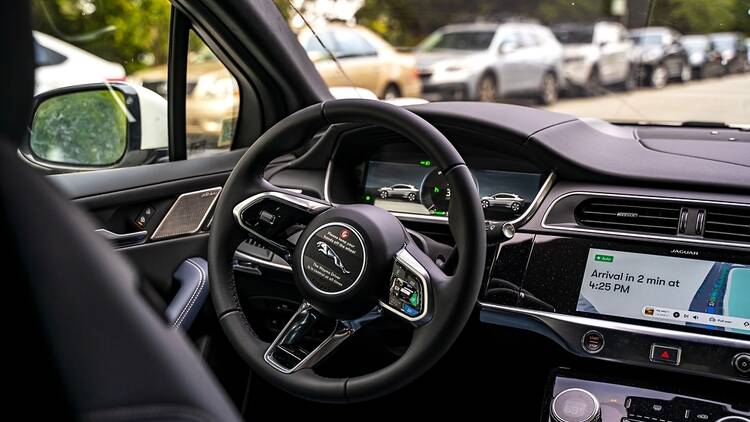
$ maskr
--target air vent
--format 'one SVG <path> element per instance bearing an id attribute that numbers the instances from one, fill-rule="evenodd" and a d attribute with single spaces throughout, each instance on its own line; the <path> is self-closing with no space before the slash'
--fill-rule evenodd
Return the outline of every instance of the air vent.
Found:
<path id="1" fill-rule="evenodd" d="M 677 235 L 681 212 L 681 205 L 673 203 L 647 200 L 634 200 L 603 198 L 585 200 L 575 210 L 576 219 L 579 225 L 586 227 L 658 234 Z"/>
<path id="2" fill-rule="evenodd" d="M 708 207 L 706 210 L 704 238 L 709 239 L 750 242 L 750 209 L 723 207 Z"/>

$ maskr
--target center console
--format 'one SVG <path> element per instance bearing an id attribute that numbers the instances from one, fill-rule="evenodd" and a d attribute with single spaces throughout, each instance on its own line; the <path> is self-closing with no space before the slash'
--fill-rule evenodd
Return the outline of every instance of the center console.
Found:
<path id="1" fill-rule="evenodd" d="M 664 243 L 646 243 L 517 233 L 515 237 L 500 245 L 482 300 L 482 321 L 536 331 L 554 340 L 570 352 L 580 356 L 724 379 L 750 384 L 750 255 L 741 253 L 700 247 L 678 247 Z"/>
<path id="2" fill-rule="evenodd" d="M 553 374 L 550 391 L 547 393 L 544 419 L 553 422 L 695 422 L 750 422 L 750 410 L 746 405 L 722 401 L 708 400 L 690 395 L 646 385 L 620 380 L 602 380 L 598 377 L 561 370 Z"/>

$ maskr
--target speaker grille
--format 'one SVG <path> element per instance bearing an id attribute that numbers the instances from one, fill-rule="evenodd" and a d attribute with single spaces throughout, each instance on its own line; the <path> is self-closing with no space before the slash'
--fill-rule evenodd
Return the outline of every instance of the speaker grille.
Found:
<path id="1" fill-rule="evenodd" d="M 221 190 L 221 186 L 209 189 L 187 193 L 180 195 L 169 210 L 158 226 L 151 238 L 153 240 L 157 240 L 191 234 L 195 233 L 199 231 L 208 217 Z"/>

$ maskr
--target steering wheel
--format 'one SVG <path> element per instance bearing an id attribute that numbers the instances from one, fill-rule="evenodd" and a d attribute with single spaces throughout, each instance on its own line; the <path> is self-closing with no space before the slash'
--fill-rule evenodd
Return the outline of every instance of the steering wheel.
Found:
<path id="1" fill-rule="evenodd" d="M 306 399 L 325 402 L 350 402 L 367 400 L 392 392 L 415 379 L 437 362 L 453 343 L 465 325 L 475 305 L 480 289 L 485 265 L 486 239 L 480 199 L 471 173 L 454 147 L 436 128 L 415 114 L 402 108 L 378 101 L 347 99 L 328 101 L 307 107 L 289 116 L 272 127 L 249 148 L 231 173 L 218 199 L 211 227 L 208 248 L 209 273 L 213 303 L 222 327 L 235 349 L 253 371 L 283 390 Z M 281 189 L 272 185 L 263 178 L 264 169 L 272 159 L 302 146 L 314 130 L 336 123 L 361 123 L 390 129 L 415 143 L 435 162 L 451 186 L 449 225 L 456 243 L 458 258 L 453 275 L 448 275 L 413 243 L 400 221 L 385 210 L 366 204 L 340 205 Z M 288 262 L 303 300 L 302 304 L 272 343 L 263 342 L 253 331 L 241 306 L 233 276 L 232 261 L 236 248 L 250 236 Z M 387 366 L 369 374 L 347 378 L 323 377 L 315 372 L 315 366 L 363 326 L 387 312 L 394 314 L 412 327 L 412 340 L 404 354 Z M 331 333 L 322 340 L 311 340 L 312 329 Z"/>

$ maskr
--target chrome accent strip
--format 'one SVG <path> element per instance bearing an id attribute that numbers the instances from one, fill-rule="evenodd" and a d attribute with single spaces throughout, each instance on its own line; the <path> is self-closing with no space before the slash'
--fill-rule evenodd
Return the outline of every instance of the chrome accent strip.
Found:
<path id="1" fill-rule="evenodd" d="M 300 253 L 300 259 L 299 263 L 303 279 L 316 291 L 321 294 L 329 296 L 337 296 L 343 294 L 351 289 L 361 280 L 364 270 L 367 265 L 367 253 L 364 240 L 361 234 L 355 228 L 348 224 L 334 221 L 329 223 L 324 224 L 315 229 L 314 233 L 310 234 L 303 244 Z M 304 252 L 310 240 L 321 230 L 331 226 L 342 226 L 354 233 L 362 246 L 362 257 L 363 261 L 362 266 L 354 282 L 344 289 L 334 292 L 327 292 L 317 287 L 308 277 L 305 271 L 304 264 Z"/>
<path id="2" fill-rule="evenodd" d="M 293 206 L 297 207 L 309 212 L 319 212 L 324 210 L 330 208 L 329 204 L 319 202 L 278 191 L 269 191 L 256 194 L 238 203 L 233 209 L 232 213 L 239 225 L 250 232 L 254 231 L 243 223 L 241 216 L 243 211 L 261 200 L 268 198 L 272 198 Z"/>
<path id="3" fill-rule="evenodd" d="M 516 228 L 523 225 L 530 220 L 539 208 L 554 184 L 557 178 L 556 173 L 551 171 L 536 196 L 524 213 L 517 218 L 506 223 L 507 224 L 511 224 Z"/>
<path id="4" fill-rule="evenodd" d="M 419 263 L 417 259 L 412 256 L 411 253 L 404 248 L 401 248 L 396 254 L 395 260 L 400 263 L 418 277 L 422 285 L 424 295 L 422 312 L 418 315 L 411 317 L 405 315 L 400 311 L 392 307 L 387 303 L 379 299 L 379 304 L 384 308 L 397 315 L 411 322 L 416 322 L 424 318 L 428 311 L 430 294 L 428 287 L 429 274 L 425 268 Z M 390 294 L 391 279 L 389 279 L 388 285 Z"/>
<path id="5" fill-rule="evenodd" d="M 540 318 L 545 318 L 574 324 L 619 331 L 665 338 L 684 341 L 690 341 L 727 347 L 738 348 L 750 348 L 750 341 L 675 330 L 597 319 L 586 317 L 519 308 L 510 306 L 493 304 L 479 301 L 479 305 L 484 309 L 497 310 Z"/>
<path id="6" fill-rule="evenodd" d="M 268 348 L 264 354 L 264 359 L 269 365 L 283 373 L 289 374 L 303 368 L 307 368 L 313 366 L 324 358 L 340 344 L 350 336 L 360 329 L 363 325 L 382 316 L 381 310 L 377 307 L 361 317 L 350 321 L 336 321 L 336 326 L 330 335 L 292 368 L 287 368 L 277 363 L 272 356 L 272 351 L 278 349 L 290 354 L 287 350 L 278 347 L 279 343 L 291 324 L 301 312 L 313 308 L 308 302 L 303 302 Z"/>
<path id="7" fill-rule="evenodd" d="M 234 255 L 235 259 L 247 261 L 260 266 L 263 266 L 291 273 L 293 268 L 287 264 L 283 264 L 270 261 L 252 256 L 239 251 L 236 251 Z"/>
<path id="8" fill-rule="evenodd" d="M 210 205 L 207 208 L 204 214 L 195 228 L 187 232 L 181 233 L 177 236 L 191 235 L 199 231 L 204 225 L 209 215 L 212 215 L 212 211 L 217 200 L 222 190 L 222 187 L 215 187 L 213 188 L 205 189 L 181 194 L 177 198 L 152 234 L 151 239 L 156 240 L 160 239 L 158 236 L 163 225 L 169 218 L 172 213 L 183 197 L 195 195 L 210 192 L 217 192 L 212 197 Z"/>
<path id="9" fill-rule="evenodd" d="M 116 233 L 104 228 L 99 228 L 94 231 L 109 241 L 117 248 L 138 245 L 144 243 L 148 237 L 148 233 L 146 230 L 121 234 L 120 233 Z"/>
<path id="10" fill-rule="evenodd" d="M 563 194 L 555 199 L 546 210 L 542 220 L 541 226 L 546 229 L 614 236 L 630 237 L 642 239 L 662 240 L 687 243 L 745 248 L 750 248 L 750 244 L 690 238 L 687 237 L 683 238 L 677 236 L 657 235 L 623 232 L 607 230 L 592 229 L 588 229 L 577 227 L 570 227 L 546 223 L 547 219 L 551 211 L 558 202 L 568 197 L 578 195 L 604 197 L 635 199 L 658 200 L 673 202 L 706 204 L 745 207 L 750 208 L 750 204 L 730 202 L 692 199 L 637 195 L 581 191 L 575 191 Z"/>

